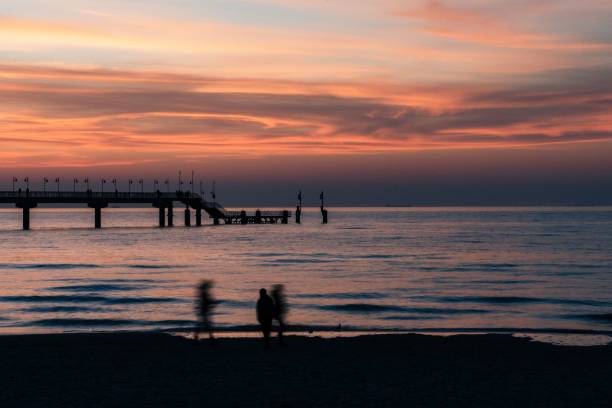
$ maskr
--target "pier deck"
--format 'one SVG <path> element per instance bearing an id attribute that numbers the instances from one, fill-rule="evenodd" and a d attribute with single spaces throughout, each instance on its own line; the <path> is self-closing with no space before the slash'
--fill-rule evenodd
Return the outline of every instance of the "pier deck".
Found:
<path id="1" fill-rule="evenodd" d="M 107 192 L 27 191 L 5 191 L 0 193 L 0 203 L 10 203 L 23 210 L 23 229 L 28 230 L 30 226 L 30 210 L 41 204 L 85 204 L 90 208 L 94 208 L 94 228 L 101 228 L 101 210 L 112 204 L 148 204 L 159 209 L 159 227 L 174 226 L 174 212 L 175 202 L 185 206 L 184 214 L 185 226 L 191 226 L 191 210 L 195 211 L 195 226 L 202 226 L 202 210 L 213 220 L 215 225 L 219 225 L 221 220 L 226 224 L 279 223 L 287 224 L 291 213 L 287 211 L 272 212 L 268 211 L 257 211 L 253 214 L 248 214 L 244 211 L 228 211 L 218 203 L 205 200 L 199 194 L 186 192 L 167 193 L 157 192 Z"/>

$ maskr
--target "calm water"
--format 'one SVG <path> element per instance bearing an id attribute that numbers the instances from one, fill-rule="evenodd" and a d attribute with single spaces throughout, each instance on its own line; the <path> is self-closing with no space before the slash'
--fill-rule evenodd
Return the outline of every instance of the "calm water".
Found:
<path id="1" fill-rule="evenodd" d="M 92 230 L 93 212 L 88 209 L 33 209 L 32 228 L 29 232 L 20 231 L 20 211 L 0 208 L 0 333 L 16 333 L 125 329 L 154 329 L 189 326 L 192 322 L 194 286 L 202 277 L 216 280 L 215 296 L 222 300 L 214 320 L 223 326 L 254 324 L 254 309 L 258 288 L 285 282 L 291 304 L 290 322 L 298 324 L 371 328 L 437 329 L 486 328 L 536 328 L 612 330 L 612 208 L 485 208 L 331 209 L 329 225 L 319 225 L 319 214 L 313 209 L 306 212 L 303 225 L 220 226 L 216 227 L 158 229 L 156 209 L 106 209 L 103 214 L 104 230 Z"/>

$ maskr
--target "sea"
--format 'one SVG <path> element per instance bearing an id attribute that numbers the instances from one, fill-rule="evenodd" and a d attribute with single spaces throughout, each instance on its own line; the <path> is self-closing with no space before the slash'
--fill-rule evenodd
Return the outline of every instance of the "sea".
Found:
<path id="1" fill-rule="evenodd" d="M 612 341 L 612 207 L 481 207 L 329 208 L 329 224 L 322 224 L 318 208 L 305 208 L 301 224 L 245 225 L 214 225 L 207 218 L 203 227 L 183 227 L 181 211 L 176 211 L 174 228 L 158 228 L 156 208 L 104 208 L 102 229 L 93 229 L 93 210 L 85 208 L 33 208 L 30 231 L 21 231 L 21 210 L 9 208 L 0 209 L 0 334 L 108 331 L 123 330 L 189 332 L 195 323 L 194 305 L 197 285 L 202 279 L 214 280 L 213 295 L 219 302 L 212 317 L 218 331 L 243 333 L 256 331 L 255 306 L 259 289 L 284 284 L 289 305 L 288 324 L 311 335 L 404 331 L 442 334 L 484 332 L 518 333 L 559 343 L 598 344 Z"/>

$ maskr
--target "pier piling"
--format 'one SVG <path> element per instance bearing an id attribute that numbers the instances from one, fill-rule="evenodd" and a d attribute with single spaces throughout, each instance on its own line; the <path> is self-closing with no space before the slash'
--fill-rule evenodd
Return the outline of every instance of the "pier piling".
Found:
<path id="1" fill-rule="evenodd" d="M 94 211 L 94 227 L 98 229 L 102 228 L 102 209 L 108 207 L 109 203 L 148 204 L 158 209 L 158 223 L 160 228 L 173 226 L 173 203 L 179 202 L 185 206 L 184 218 L 185 226 L 192 226 L 191 210 L 195 210 L 195 226 L 202 226 L 204 211 L 213 221 L 214 225 L 219 225 L 223 219 L 224 224 L 275 224 L 280 223 L 287 224 L 289 219 L 292 215 L 292 211 L 266 211 L 258 210 L 251 212 L 245 210 L 239 211 L 228 211 L 216 202 L 207 202 L 201 195 L 180 192 L 172 193 L 162 193 L 158 191 L 151 193 L 142 192 L 138 193 L 114 191 L 115 192 L 93 192 L 89 187 L 86 191 L 59 191 L 55 192 L 26 190 L 25 194 L 19 191 L 0 191 L 0 203 L 12 203 L 18 208 L 22 209 L 22 228 L 26 230 L 30 229 L 31 223 L 30 216 L 31 210 L 41 204 L 85 204 Z M 298 211 L 301 215 L 301 201 Z"/>
<path id="2" fill-rule="evenodd" d="M 186 227 L 192 226 L 191 225 L 191 212 L 189 208 L 190 207 L 187 207 L 184 212 L 184 222 Z"/>
<path id="3" fill-rule="evenodd" d="M 95 212 L 95 227 L 96 229 L 100 229 L 101 227 L 101 207 L 96 207 L 94 208 Z"/>
<path id="4" fill-rule="evenodd" d="M 159 210 L 159 227 L 161 228 L 165 227 L 165 207 L 160 206 L 158 210 Z"/>
<path id="5" fill-rule="evenodd" d="M 200 227 L 202 224 L 202 212 L 201 208 L 196 208 L 195 210 L 196 226 Z"/>
<path id="6" fill-rule="evenodd" d="M 29 230 L 30 228 L 30 209 L 29 207 L 25 207 L 22 209 L 23 213 L 23 230 Z"/>
<path id="7" fill-rule="evenodd" d="M 168 224 L 167 222 L 168 227 L 173 227 L 173 206 L 171 203 L 168 207 L 168 212 L 167 216 Z"/>

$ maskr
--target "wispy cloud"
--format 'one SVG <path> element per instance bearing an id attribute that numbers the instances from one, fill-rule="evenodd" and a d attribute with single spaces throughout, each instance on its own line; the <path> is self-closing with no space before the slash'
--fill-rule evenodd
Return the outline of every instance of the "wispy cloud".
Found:
<path id="1" fill-rule="evenodd" d="M 92 162 L 106 163 L 115 162 L 118 154 L 130 152 L 130 161 L 147 163 L 181 157 L 204 158 L 215 155 L 268 156 L 293 154 L 306 155 L 325 155 L 366 154 L 434 149 L 501 148 L 535 146 L 544 144 L 577 143 L 612 139 L 612 84 L 584 81 L 562 89 L 554 83 L 534 89 L 528 82 L 512 87 L 502 84 L 491 84 L 486 87 L 459 85 L 441 88 L 405 84 L 394 88 L 386 84 L 335 84 L 266 80 L 266 87 L 258 80 L 201 77 L 193 75 L 74 68 L 64 69 L 22 65 L 4 65 L 0 71 L 0 92 L 4 113 L 0 139 L 3 145 L 2 161 L 6 167 L 52 150 L 62 153 L 50 155 L 44 162 L 65 165 Z"/>

